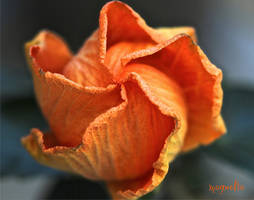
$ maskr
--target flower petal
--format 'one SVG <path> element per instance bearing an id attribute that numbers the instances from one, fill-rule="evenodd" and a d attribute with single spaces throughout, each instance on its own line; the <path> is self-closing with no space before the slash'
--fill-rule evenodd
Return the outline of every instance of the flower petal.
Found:
<path id="1" fill-rule="evenodd" d="M 42 70 L 47 71 L 61 73 L 62 70 L 66 63 L 71 59 L 72 55 L 72 54 L 67 46 L 63 40 L 58 36 L 57 35 L 45 30 L 39 33 L 32 41 L 27 43 L 25 49 L 26 47 L 26 54 L 27 56 L 31 55 L 33 58 L 34 65 L 36 65 L 36 67 L 40 67 Z"/>
<path id="2" fill-rule="evenodd" d="M 47 166 L 66 171 L 80 174 L 88 178 L 96 180 L 98 178 L 94 168 L 95 163 L 92 157 L 87 154 L 81 146 L 77 149 L 57 146 L 53 148 L 48 148 L 45 142 L 47 135 L 43 133 L 37 129 L 32 129 L 31 134 L 23 138 L 22 139 L 22 143 L 29 153 L 40 163 Z M 136 198 L 143 195 L 152 190 L 157 186 L 164 177 L 165 173 L 162 173 L 158 170 L 157 172 L 153 171 L 149 172 L 144 176 L 140 178 L 132 180 L 113 182 L 109 182 L 108 185 L 110 191 L 112 195 L 113 199 L 131 199 Z"/>
<path id="3" fill-rule="evenodd" d="M 40 130 L 36 129 L 32 129 L 30 135 L 22 138 L 22 144 L 31 155 L 35 159 L 40 163 L 47 166 L 65 171 L 80 174 L 85 177 L 90 179 L 95 180 L 99 179 L 94 169 L 94 165 L 93 158 L 89 157 L 83 150 L 83 146 L 81 145 L 77 147 L 73 147 L 55 146 L 53 137 L 52 133 L 43 134 Z"/>
<path id="4" fill-rule="evenodd" d="M 174 119 L 174 127 L 168 130 L 170 134 L 163 134 L 163 126 L 160 125 L 161 119 L 154 116 L 147 129 L 143 127 L 142 140 L 147 145 L 142 148 L 142 143 L 129 149 L 135 149 L 136 154 L 135 156 L 138 161 L 144 164 L 144 168 L 150 165 L 151 167 L 151 163 L 146 163 L 143 159 L 147 156 L 143 155 L 139 158 L 140 152 L 148 152 L 156 149 L 153 145 L 154 142 L 158 140 L 158 136 L 161 135 L 161 139 L 159 141 L 160 146 L 159 151 L 157 149 L 157 156 L 148 156 L 146 157 L 153 158 L 152 169 L 142 176 L 121 181 L 109 181 L 108 184 L 109 189 L 114 199 L 128 199 L 137 198 L 151 191 L 161 183 L 167 173 L 169 162 L 173 160 L 182 147 L 187 126 L 186 119 L 186 109 L 180 88 L 164 74 L 155 69 L 150 66 L 139 64 L 134 64 L 127 66 L 119 80 L 125 82 L 125 84 L 128 96 L 128 105 L 135 105 L 137 108 L 140 107 L 140 111 L 136 112 L 139 118 L 141 115 L 150 116 L 146 109 L 143 107 L 145 102 L 141 103 L 136 101 L 141 97 L 136 93 L 131 93 L 130 87 L 135 87 L 134 82 L 138 85 L 147 98 L 151 101 L 153 106 L 156 106 L 159 112 L 172 119 Z M 146 135 L 150 130 L 158 131 L 157 134 Z M 128 169 L 133 166 L 128 158 L 128 163 L 126 163 Z M 142 125 L 142 120 L 138 124 Z M 137 141 L 137 139 L 131 141 Z"/>
<path id="5" fill-rule="evenodd" d="M 76 146 L 80 144 L 84 133 L 90 122 L 94 120 L 99 115 L 113 106 L 119 105 L 121 101 L 119 86 L 111 85 L 104 89 L 92 88 L 91 90 L 82 88 L 60 75 L 50 73 L 50 71 L 39 75 L 35 75 L 34 80 L 34 85 L 37 98 L 42 111 L 49 124 L 51 129 L 55 136 L 58 142 L 58 145 L 71 146 Z"/>
<path id="6" fill-rule="evenodd" d="M 134 41 L 154 43 L 154 41 L 148 33 L 150 28 L 146 25 L 144 20 L 134 11 L 127 5 L 121 2 L 117 1 L 113 1 L 106 4 L 101 10 L 99 19 L 100 49 L 100 58 L 104 61 L 107 48 L 109 48 L 113 45 L 119 42 L 124 41 Z M 121 23 L 119 23 L 119 19 L 121 19 Z"/>
<path id="7" fill-rule="evenodd" d="M 175 85 L 169 81 L 168 83 L 161 83 L 162 89 L 159 93 L 165 96 L 161 102 L 155 98 L 157 94 L 150 93 L 149 87 L 153 85 L 153 89 L 160 85 L 160 82 L 151 82 L 148 87 L 139 75 L 134 73 L 129 76 L 122 86 L 122 97 L 125 101 L 103 113 L 97 117 L 90 124 L 85 133 L 81 144 L 76 147 L 65 147 L 55 146 L 50 134 L 43 135 L 37 130 L 33 130 L 30 136 L 23 139 L 23 144 L 34 157 L 42 163 L 57 168 L 62 167 L 66 170 L 80 174 L 91 179 L 98 179 L 105 180 L 109 182 L 114 181 L 135 180 L 147 175 L 153 173 L 153 185 L 148 188 L 145 193 L 148 192 L 160 183 L 167 171 L 169 161 L 171 161 L 180 149 L 183 141 L 186 126 L 184 118 L 184 107 L 180 105 L 179 97 L 175 92 Z M 163 82 L 168 80 L 164 74 Z M 62 159 L 60 167 L 56 164 Z M 160 73 L 155 70 L 150 73 Z M 150 78 L 156 78 L 156 75 Z M 144 78 L 150 77 L 146 75 Z M 183 110 L 176 110 L 179 108 Z"/>
<path id="8" fill-rule="evenodd" d="M 162 28 L 154 29 L 148 26 L 139 14 L 135 12 L 132 8 L 125 4 L 119 1 L 113 1 L 106 4 L 102 9 L 100 13 L 99 22 L 99 29 L 100 51 L 100 57 L 102 64 L 106 56 L 107 49 L 108 49 L 115 44 L 121 42 L 149 43 L 149 45 L 153 44 L 154 45 L 163 42 L 180 33 L 185 33 L 189 35 L 196 41 L 195 29 L 191 27 L 182 27 Z M 121 19 L 121 23 L 119 23 L 119 19 Z"/>
<path id="9" fill-rule="evenodd" d="M 107 68 L 100 62 L 99 53 L 99 44 L 98 31 L 95 31 L 86 41 L 85 43 L 77 54 L 71 60 L 65 67 L 63 73 L 65 77 L 71 80 L 84 86 L 88 86 L 107 87 L 111 82 L 112 84 L 112 77 Z"/>
<path id="10" fill-rule="evenodd" d="M 81 143 L 82 137 L 87 127 L 92 120 L 113 106 L 120 104 L 122 100 L 120 94 L 120 88 L 115 85 L 110 85 L 106 88 L 89 87 L 85 88 L 78 84 L 67 79 L 62 75 L 57 73 L 43 72 L 41 66 L 38 66 L 37 57 L 34 57 L 33 49 L 37 47 L 38 40 L 36 39 L 26 45 L 26 53 L 31 52 L 27 56 L 32 72 L 36 96 L 42 111 L 49 124 L 53 134 L 55 135 L 58 145 L 75 146 Z M 47 49 L 43 50 L 47 56 Z"/>
<path id="11" fill-rule="evenodd" d="M 111 109 L 110 111 L 101 115 L 92 122 L 87 130 L 84 142 L 86 145 L 86 150 L 92 154 L 92 157 L 96 158 L 97 172 L 102 179 L 109 181 L 134 179 L 143 175 L 152 170 L 152 164 L 157 159 L 166 137 L 171 133 L 174 128 L 174 119 L 162 114 L 147 98 L 140 88 L 138 88 L 136 84 L 130 81 L 123 86 L 122 94 L 126 101 L 119 106 Z"/>
<path id="12" fill-rule="evenodd" d="M 153 43 L 143 42 L 128 42 L 124 41 L 126 42 L 118 42 L 118 43 L 111 46 L 107 51 L 106 57 L 105 60 L 105 65 L 108 66 L 108 67 L 110 71 L 113 75 L 114 79 L 123 70 L 124 66 L 124 65 L 122 62 L 123 58 L 131 53 L 132 54 L 141 50 L 147 49 L 155 45 L 151 44 Z"/>
<path id="13" fill-rule="evenodd" d="M 164 179 L 165 173 L 163 172 L 152 170 L 152 171 L 148 173 L 144 176 L 140 178 L 134 180 L 130 180 L 114 182 L 109 182 L 107 183 L 108 189 L 113 199 L 117 200 L 118 199 L 124 200 L 124 199 L 128 200 L 133 199 L 137 199 L 142 196 L 153 190 L 155 188 L 160 184 L 160 181 Z"/>
<path id="14" fill-rule="evenodd" d="M 222 104 L 222 91 L 221 87 L 222 73 L 220 69 L 216 68 L 208 59 L 199 47 L 193 42 L 189 36 L 182 34 L 180 34 L 162 44 L 160 44 L 148 50 L 137 52 L 128 55 L 123 58 L 123 63 L 144 63 L 155 67 L 166 74 L 177 82 L 179 86 L 183 89 L 188 109 L 188 131 L 183 149 L 184 151 L 189 150 L 201 144 L 209 144 L 224 133 L 226 131 L 220 112 Z"/>
<path id="15" fill-rule="evenodd" d="M 70 172 L 72 171 L 70 166 L 69 166 L 68 162 L 65 158 L 64 154 L 60 152 L 62 151 L 66 149 L 66 147 L 61 147 L 59 146 L 55 148 L 47 148 L 54 144 L 54 139 L 50 137 L 53 135 L 51 133 L 43 134 L 40 130 L 36 129 L 32 129 L 30 134 L 27 136 L 23 137 L 21 141 L 23 145 L 26 149 L 31 155 L 35 159 L 42 164 L 55 168 L 65 171 L 69 171 Z M 56 151 L 57 148 L 59 151 L 57 154 Z M 48 141 L 48 145 L 46 145 L 46 141 Z"/>
<path id="16" fill-rule="evenodd" d="M 89 178 L 112 181 L 113 180 L 122 180 L 136 178 L 145 174 L 152 169 L 153 162 L 157 159 L 166 137 L 170 134 L 174 127 L 174 119 L 164 115 L 154 106 L 150 102 L 140 89 L 135 86 L 137 85 L 129 81 L 127 89 L 123 86 L 122 94 L 125 101 L 119 105 L 98 116 L 88 127 L 83 137 L 82 143 L 76 147 L 62 147 L 51 145 L 54 141 L 49 136 L 49 134 L 42 138 L 42 134 L 37 132 L 35 138 L 33 130 L 32 134 L 23 140 L 23 144 L 32 155 L 40 162 L 55 168 L 59 168 L 58 164 L 54 165 L 59 160 L 58 155 L 61 154 L 64 158 L 68 166 L 64 167 Z M 126 97 L 126 89 L 131 97 Z M 48 139 L 52 141 L 47 142 Z"/>

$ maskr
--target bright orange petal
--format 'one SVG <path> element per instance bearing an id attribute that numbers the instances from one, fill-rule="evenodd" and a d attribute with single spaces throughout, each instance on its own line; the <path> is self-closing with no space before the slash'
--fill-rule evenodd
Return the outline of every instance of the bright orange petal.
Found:
<path id="1" fill-rule="evenodd" d="M 148 50 L 138 52 L 128 55 L 123 58 L 123 62 L 128 63 L 128 62 L 135 63 L 144 63 L 155 67 L 166 74 L 171 78 L 177 82 L 182 89 L 184 93 L 188 110 L 188 131 L 183 149 L 185 151 L 193 148 L 201 144 L 209 144 L 224 133 L 226 131 L 220 112 L 222 104 L 222 92 L 221 85 L 222 75 L 221 70 L 212 65 L 200 48 L 186 35 L 180 34 L 162 44 L 160 44 L 155 47 Z"/>
<path id="2" fill-rule="evenodd" d="M 65 67 L 63 73 L 65 77 L 71 80 L 84 86 L 88 86 L 107 87 L 112 81 L 112 77 L 107 68 L 100 62 L 99 51 L 99 44 L 98 31 L 95 31 L 86 41 L 85 43 L 77 54 L 71 60 Z"/>
<path id="3" fill-rule="evenodd" d="M 33 61 L 35 66 L 40 68 L 44 71 L 47 71 L 61 73 L 62 70 L 66 63 L 71 59 L 72 55 L 69 49 L 63 40 L 58 36 L 48 31 L 41 31 L 32 41 L 26 44 L 26 52 L 27 56 L 31 55 L 33 57 Z"/>
<path id="4" fill-rule="evenodd" d="M 154 41 L 148 33 L 150 28 L 146 25 L 144 20 L 134 11 L 127 5 L 121 2 L 117 1 L 113 1 L 108 3 L 101 9 L 99 21 L 100 45 L 100 58 L 105 59 L 106 50 L 116 43 L 124 41 L 130 41 L 154 43 Z M 118 21 L 121 20 L 121 23 Z"/>
<path id="5" fill-rule="evenodd" d="M 125 134 L 122 147 L 120 146 L 117 148 L 127 148 L 134 153 L 130 157 L 117 155 L 120 158 L 125 157 L 126 161 L 116 162 L 117 170 L 120 163 L 127 162 L 119 168 L 119 173 L 131 171 L 134 166 L 132 174 L 137 173 L 141 169 L 145 174 L 127 179 L 122 181 L 108 181 L 109 189 L 114 199 L 122 199 L 137 198 L 151 191 L 161 183 L 167 173 L 169 162 L 173 160 L 182 147 L 187 126 L 186 121 L 186 109 L 183 98 L 181 94 L 181 89 L 165 75 L 150 66 L 137 64 L 128 65 L 118 80 L 124 82 L 128 99 L 128 104 L 127 109 L 134 110 L 128 115 L 133 117 L 129 119 L 129 123 L 126 127 L 134 127 L 130 123 L 134 120 L 136 129 L 130 132 L 140 133 L 136 130 L 142 129 L 142 134 L 135 134 L 135 139 L 129 139 L 129 134 Z M 161 124 L 163 118 L 171 120 L 171 126 L 168 126 L 167 123 Z M 149 99 L 150 103 L 150 108 L 146 106 L 145 100 L 140 100 L 145 97 Z M 124 114 L 122 118 L 122 123 L 120 128 L 125 127 L 125 121 Z M 137 90 L 136 84 L 140 87 L 141 91 Z M 118 154 L 114 149 L 114 144 L 112 153 Z M 132 163 L 134 157 L 136 161 Z M 147 117 L 152 116 L 151 120 Z M 122 133 L 128 133 L 126 130 Z M 123 138 L 119 136 L 118 140 Z M 127 145 L 130 142 L 132 146 Z M 118 143 L 117 139 L 114 143 Z"/>
<path id="6" fill-rule="evenodd" d="M 106 57 L 106 53 L 109 48 L 114 45 L 120 42 L 148 43 L 149 45 L 153 44 L 154 45 L 165 41 L 180 33 L 185 33 L 189 35 L 196 41 L 195 29 L 191 27 L 176 27 L 160 28 L 154 29 L 148 26 L 138 13 L 135 12 L 132 8 L 125 4 L 121 2 L 117 1 L 113 1 L 106 4 L 102 9 L 100 13 L 99 24 L 99 30 L 100 52 L 100 57 L 102 64 Z M 119 19 L 122 21 L 119 23 Z"/>

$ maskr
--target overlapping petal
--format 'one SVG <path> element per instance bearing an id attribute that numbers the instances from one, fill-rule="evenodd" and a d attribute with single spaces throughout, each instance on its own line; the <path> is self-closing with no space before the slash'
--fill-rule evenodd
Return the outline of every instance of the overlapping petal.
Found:
<path id="1" fill-rule="evenodd" d="M 146 25 L 145 21 L 141 18 L 139 14 L 135 12 L 132 8 L 125 4 L 119 1 L 113 1 L 106 4 L 102 9 L 100 13 L 99 24 L 100 54 L 100 58 L 103 63 L 108 49 L 115 44 L 122 42 L 132 42 L 153 45 L 163 42 L 171 38 L 176 34 L 183 33 L 189 34 L 196 41 L 195 29 L 191 27 L 182 27 L 166 28 L 162 28 L 154 29 Z M 134 49 L 138 51 L 138 48 Z M 121 23 L 118 21 L 121 20 Z M 140 50 L 141 46 L 139 45 Z"/>
<path id="2" fill-rule="evenodd" d="M 73 146 L 77 145 L 81 143 L 81 139 L 89 123 L 99 115 L 113 106 L 115 106 L 121 103 L 120 90 L 119 86 L 109 84 L 107 88 L 99 88 L 93 87 L 87 88 L 66 78 L 62 74 L 56 73 L 52 73 L 49 71 L 43 72 L 45 65 L 41 65 L 40 58 L 49 54 L 56 59 L 59 54 L 58 49 L 55 49 L 53 53 L 51 46 L 45 46 L 48 42 L 46 37 L 36 37 L 34 41 L 30 42 L 26 46 L 27 57 L 31 66 L 34 82 L 34 86 L 37 99 L 42 111 L 50 126 L 58 145 Z M 55 61 L 47 60 L 47 65 L 46 67 L 54 65 Z M 43 32 L 38 35 L 50 34 Z M 34 54 L 34 50 L 36 47 L 36 54 Z M 38 58 L 37 55 L 43 55 Z M 55 35 L 51 34 L 49 35 L 53 36 Z M 44 48 L 41 49 L 40 46 Z"/>
<path id="3" fill-rule="evenodd" d="M 44 114 L 48 120 L 51 127 L 52 133 L 44 134 L 37 129 L 33 129 L 30 135 L 23 139 L 23 144 L 32 155 L 40 162 L 49 166 L 78 173 L 91 179 L 98 179 L 107 180 L 114 195 L 124 197 L 126 196 L 124 189 L 134 191 L 130 189 L 134 186 L 128 185 L 126 180 L 140 180 L 133 185 L 136 185 L 145 181 L 140 177 L 147 177 L 150 173 L 152 184 L 141 193 L 140 187 L 135 193 L 136 197 L 149 192 L 161 182 L 167 171 L 169 161 L 172 160 L 180 149 L 183 141 L 186 125 L 179 125 L 184 122 L 185 113 L 185 108 L 183 100 L 177 86 L 164 75 L 156 70 L 152 70 L 150 75 L 146 73 L 150 70 L 150 66 L 143 66 L 143 72 L 140 67 L 130 66 L 121 75 L 118 81 L 124 83 L 122 86 L 122 97 L 120 98 L 119 88 L 112 85 L 105 89 L 96 90 L 91 88 L 87 89 L 67 79 L 62 75 L 49 72 L 36 71 L 40 69 L 32 66 L 34 74 L 34 82 L 38 100 Z M 112 189 L 116 180 L 126 186 L 118 191 Z M 89 102 L 87 107 L 92 106 L 92 110 L 83 109 L 79 106 L 87 105 L 87 101 Z M 75 115 L 78 120 L 84 123 L 74 123 Z M 81 129 L 70 125 L 82 125 Z M 65 121 L 69 126 L 63 126 Z M 105 102 L 100 106 L 98 102 Z M 160 87 L 162 90 L 155 90 Z M 182 131 L 178 132 L 181 126 Z M 96 116 L 92 115 L 95 111 Z M 33 64 L 36 60 L 31 61 Z"/>
<path id="4" fill-rule="evenodd" d="M 126 72 L 127 76 L 121 91 L 123 102 L 117 106 L 113 107 L 97 117 L 87 128 L 83 136 L 81 145 L 74 147 L 63 147 L 50 144 L 51 140 L 47 142 L 49 135 L 44 135 L 39 131 L 34 129 L 30 135 L 23 139 L 24 145 L 37 160 L 42 163 L 53 167 L 71 171 L 92 179 L 100 179 L 108 181 L 110 185 L 117 180 L 126 185 L 125 180 L 136 180 L 153 173 L 153 177 L 159 176 L 161 180 L 153 180 L 153 186 L 148 187 L 145 193 L 149 192 L 153 188 L 158 185 L 166 173 L 168 168 L 168 162 L 174 158 L 181 148 L 186 127 L 185 110 L 184 103 L 180 93 L 176 91 L 176 85 L 165 76 L 161 81 L 151 81 L 158 76 L 163 76 L 156 70 L 150 73 L 144 73 L 144 77 L 135 73 L 135 67 Z M 123 197 L 121 191 L 114 191 L 114 195 L 119 195 Z M 162 89 L 159 91 L 154 90 L 160 85 Z M 162 99 L 156 97 L 160 92 Z M 131 185 L 126 189 L 131 189 Z M 61 165 L 56 164 L 61 162 Z"/>
<path id="5" fill-rule="evenodd" d="M 157 153 L 157 159 L 154 160 L 152 164 L 152 169 L 142 176 L 140 176 L 135 179 L 108 182 L 108 186 L 114 199 L 132 199 L 137 198 L 151 191 L 161 183 L 168 171 L 169 162 L 172 161 L 181 150 L 187 128 L 187 115 L 185 103 L 180 89 L 175 82 L 171 80 L 164 74 L 155 69 L 150 66 L 137 64 L 133 64 L 126 67 L 126 68 L 119 78 L 118 81 L 124 81 L 128 88 L 129 81 L 133 82 L 134 81 L 144 93 L 154 106 L 163 114 L 169 118 L 173 119 L 174 125 L 172 129 L 167 130 L 172 132 L 168 135 L 162 135 L 163 131 L 163 126 L 154 123 L 156 119 L 151 120 L 150 128 L 154 129 L 154 131 L 158 133 L 155 137 L 150 136 L 149 139 L 150 145 L 143 150 L 147 151 L 155 148 L 151 145 L 158 142 L 162 145 L 160 149 Z M 146 114 L 146 116 L 150 116 L 149 113 L 145 113 L 145 109 L 141 109 L 141 112 Z M 135 99 L 135 95 L 131 98 Z M 158 139 L 160 135 L 161 140 Z M 135 105 L 139 105 L 136 102 Z"/>
<path id="6" fill-rule="evenodd" d="M 214 66 L 208 59 L 199 47 L 193 42 L 189 36 L 182 34 L 183 35 L 178 35 L 168 41 L 148 50 L 137 52 L 135 54 L 124 57 L 125 62 L 138 63 L 142 63 L 154 66 L 162 72 L 166 74 L 174 80 L 182 89 L 184 93 L 188 110 L 188 131 L 186 135 L 185 144 L 183 148 L 184 151 L 192 149 L 201 144 L 208 144 L 226 132 L 223 120 L 220 114 L 220 110 L 222 105 L 222 99 L 223 95 L 221 87 L 222 74 L 220 69 Z M 135 58 L 132 61 L 131 58 Z"/>

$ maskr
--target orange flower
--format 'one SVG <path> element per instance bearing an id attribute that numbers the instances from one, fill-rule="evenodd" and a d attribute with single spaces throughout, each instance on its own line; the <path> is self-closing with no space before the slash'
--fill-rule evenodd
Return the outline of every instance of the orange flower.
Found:
<path id="1" fill-rule="evenodd" d="M 44 134 L 39 129 L 32 129 L 30 134 L 22 139 L 23 144 L 33 157 L 41 163 L 59 169 L 76 173 L 93 180 L 105 180 L 114 199 L 125 199 L 137 198 L 151 191 L 160 184 L 167 173 L 169 164 L 180 151 L 186 151 L 194 148 L 202 144 L 206 145 L 218 138 L 226 131 L 220 112 L 222 104 L 222 91 L 221 86 L 222 72 L 210 62 L 200 48 L 196 45 L 195 31 L 192 27 L 169 28 L 154 29 L 146 25 L 142 18 L 129 7 L 121 2 L 114 1 L 106 4 L 101 11 L 99 21 L 99 27 L 85 43 L 78 53 L 74 57 L 63 41 L 56 35 L 47 31 L 42 31 L 30 42 L 26 44 L 26 51 L 33 77 L 36 96 L 42 111 L 50 126 L 50 131 Z"/>

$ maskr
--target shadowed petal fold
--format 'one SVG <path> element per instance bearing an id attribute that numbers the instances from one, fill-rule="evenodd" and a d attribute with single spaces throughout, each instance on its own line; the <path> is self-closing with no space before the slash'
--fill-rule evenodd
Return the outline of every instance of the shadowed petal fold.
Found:
<path id="1" fill-rule="evenodd" d="M 134 11 L 127 5 L 121 2 L 117 1 L 113 1 L 106 4 L 102 9 L 100 13 L 99 23 L 100 45 L 100 56 L 103 61 L 105 58 L 106 50 L 116 43 L 123 41 L 147 42 L 155 44 L 154 41 L 148 33 L 147 27 L 144 20 Z M 121 23 L 119 23 L 119 19 L 121 19 Z"/>
<path id="2" fill-rule="evenodd" d="M 99 43 L 100 51 L 99 49 L 101 63 L 104 63 L 114 77 L 121 71 L 121 65 L 125 63 L 121 63 L 122 58 L 129 54 L 134 54 L 140 50 L 145 51 L 150 48 L 156 45 L 164 42 L 168 40 L 176 35 L 180 33 L 185 33 L 189 35 L 196 42 L 196 38 L 195 29 L 191 27 L 183 27 L 161 28 L 154 29 L 149 27 L 141 17 L 131 8 L 127 5 L 121 2 L 117 1 L 113 1 L 106 4 L 102 9 L 100 13 L 99 24 Z M 119 19 L 121 19 L 121 23 L 119 23 Z"/>
<path id="3" fill-rule="evenodd" d="M 138 13 L 135 12 L 132 8 L 125 4 L 119 1 L 113 1 L 106 4 L 102 9 L 100 13 L 99 24 L 100 58 L 103 64 L 105 59 L 107 50 L 113 45 L 122 42 L 146 43 L 155 45 L 165 41 L 180 33 L 185 33 L 189 35 L 196 41 L 195 29 L 191 27 L 184 27 L 162 28 L 154 29 L 148 26 Z M 122 21 L 119 24 L 119 18 Z"/>

